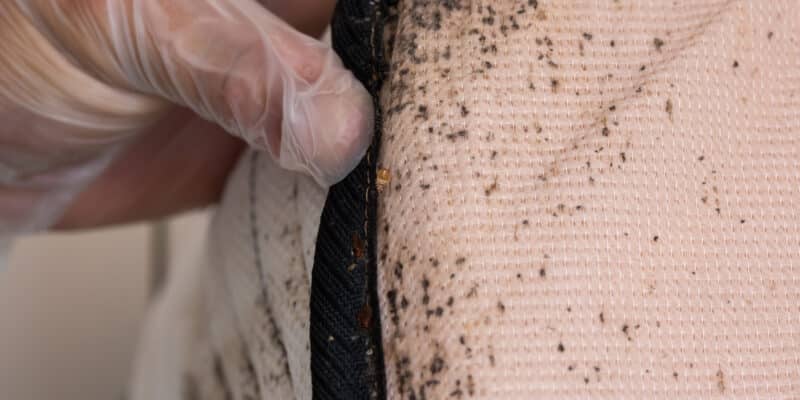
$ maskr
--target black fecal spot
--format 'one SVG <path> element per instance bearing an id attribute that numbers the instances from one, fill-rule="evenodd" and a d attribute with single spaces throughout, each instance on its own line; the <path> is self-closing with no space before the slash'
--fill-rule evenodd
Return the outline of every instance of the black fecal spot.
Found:
<path id="1" fill-rule="evenodd" d="M 705 158 L 705 156 L 703 155 L 700 156 L 696 159 L 699 161 L 703 161 Z"/>
<path id="2" fill-rule="evenodd" d="M 398 280 L 402 280 L 403 276 L 403 272 L 404 266 L 401 262 L 397 262 L 395 265 L 394 271 L 393 271 L 395 276 Z"/>
<path id="3" fill-rule="evenodd" d="M 430 287 L 430 282 L 427 276 L 423 276 L 421 283 L 423 289 L 423 293 L 422 304 L 426 305 L 428 304 L 430 300 L 428 292 L 428 288 Z"/>
<path id="4" fill-rule="evenodd" d="M 644 71 L 646 70 L 646 66 L 645 65 L 641 65 L 639 69 L 639 71 Z"/>
<path id="5" fill-rule="evenodd" d="M 603 324 L 605 323 L 605 319 L 604 312 L 600 312 L 599 315 L 599 322 L 600 320 L 601 324 Z"/>
<path id="6" fill-rule="evenodd" d="M 607 137 L 610 135 L 610 129 L 606 126 L 604 126 L 601 131 L 602 136 Z"/>
<path id="7" fill-rule="evenodd" d="M 774 34 L 774 32 L 770 31 L 767 34 L 767 39 L 770 40 L 773 38 Z"/>
<path id="8" fill-rule="evenodd" d="M 745 219 L 741 219 L 740 222 L 740 224 L 743 224 L 747 221 Z"/>
<path id="9" fill-rule="evenodd" d="M 483 46 L 480 51 L 484 54 L 486 54 L 490 52 L 493 54 L 496 54 L 498 50 L 496 44 L 491 44 L 487 46 Z"/>
<path id="10" fill-rule="evenodd" d="M 406 356 L 402 356 L 396 363 L 397 378 L 398 382 L 399 390 L 402 394 L 408 392 L 412 396 L 417 397 L 414 393 L 413 389 L 409 388 L 410 382 L 413 377 L 413 373 L 410 369 L 410 359 Z"/>
<path id="11" fill-rule="evenodd" d="M 418 111 L 414 118 L 417 119 L 428 120 L 429 117 L 428 110 L 427 106 L 423 105 L 419 105 L 421 106 L 418 106 Z"/>
<path id="12" fill-rule="evenodd" d="M 665 105 L 665 110 L 667 113 L 670 119 L 671 121 L 673 117 L 673 104 L 671 100 L 672 99 L 667 99 Z"/>
<path id="13" fill-rule="evenodd" d="M 612 40 L 609 42 L 609 46 L 611 47 L 615 47 L 615 42 L 616 41 Z"/>
<path id="14" fill-rule="evenodd" d="M 451 296 L 449 297 L 448 298 L 446 304 L 448 307 L 452 307 L 452 306 L 454 302 L 454 298 Z"/>
<path id="15" fill-rule="evenodd" d="M 440 372 L 444 369 L 445 365 L 445 361 L 439 356 L 434 356 L 433 360 L 431 362 L 430 367 L 430 371 L 432 375 L 438 374 Z"/>
<path id="16" fill-rule="evenodd" d="M 455 264 L 458 265 L 463 265 L 465 263 L 466 259 L 465 257 L 458 257 L 457 259 L 456 257 Z"/>
<path id="17" fill-rule="evenodd" d="M 400 317 L 397 313 L 397 289 L 391 289 L 386 292 L 386 299 L 389 300 L 389 314 L 391 317 L 392 321 L 396 326 L 400 321 Z"/>
<path id="18" fill-rule="evenodd" d="M 501 302 L 503 301 L 498 301 L 497 306 L 498 310 L 502 313 L 504 313 L 506 309 L 505 305 Z"/>
<path id="19" fill-rule="evenodd" d="M 592 40 L 593 36 L 591 33 L 584 32 L 582 35 L 585 40 L 590 41 Z"/>
<path id="20" fill-rule="evenodd" d="M 404 297 L 400 298 L 400 308 L 404 310 L 407 308 L 408 308 L 408 300 L 405 295 Z"/>
<path id="21" fill-rule="evenodd" d="M 528 5 L 536 9 L 538 8 L 538 0 L 528 0 Z"/>
<path id="22" fill-rule="evenodd" d="M 425 382 L 425 386 L 430 387 L 438 385 L 440 382 L 439 380 L 435 379 L 430 379 Z M 421 393 L 424 393 L 424 390 L 421 390 Z"/>
<path id="23" fill-rule="evenodd" d="M 443 7 L 449 11 L 458 10 L 462 9 L 462 7 L 461 0 L 440 0 L 439 2 Z"/>
<path id="24" fill-rule="evenodd" d="M 546 276 L 546 269 L 545 267 L 541 267 L 539 271 L 539 275 L 541 278 L 545 278 Z"/>
<path id="25" fill-rule="evenodd" d="M 551 79 L 551 90 L 554 94 L 555 93 L 558 91 L 560 83 L 559 82 L 557 79 Z"/>
<path id="26" fill-rule="evenodd" d="M 653 237 L 653 242 L 658 242 L 659 238 L 659 237 L 660 236 L 656 235 L 654 236 Z"/>
<path id="27" fill-rule="evenodd" d="M 426 183 L 421 183 L 420 186 L 421 189 L 426 190 L 430 189 L 431 185 Z"/>
<path id="28" fill-rule="evenodd" d="M 678 372 L 674 371 L 672 375 L 675 380 L 677 380 L 679 375 Z"/>
<path id="29" fill-rule="evenodd" d="M 565 352 L 565 346 L 560 342 L 557 347 L 557 351 L 562 353 Z"/>
<path id="30" fill-rule="evenodd" d="M 623 324 L 621 330 L 624 333 L 628 341 L 632 341 L 632 337 L 630 335 L 630 328 L 628 324 Z"/>
<path id="31" fill-rule="evenodd" d="M 655 49 L 659 52 L 661 52 L 661 50 L 665 43 L 663 40 L 657 37 L 653 39 L 653 45 Z"/>
<path id="32" fill-rule="evenodd" d="M 620 152 L 620 155 L 619 153 L 622 162 L 626 162 L 627 161 L 627 157 L 625 152 Z"/>
<path id="33" fill-rule="evenodd" d="M 736 60 L 735 59 L 732 65 L 733 68 L 738 68 L 739 66 L 739 62 Z"/>
<path id="34" fill-rule="evenodd" d="M 492 63 L 488 61 L 485 61 L 484 60 L 483 65 L 487 70 L 493 68 L 493 64 Z"/>
<path id="35" fill-rule="evenodd" d="M 402 296 L 400 302 L 400 308 L 405 310 L 408 307 L 409 303 L 406 297 L 404 296 Z"/>
<path id="36" fill-rule="evenodd" d="M 434 309 L 430 309 L 426 310 L 426 317 L 428 317 L 428 318 L 432 316 L 440 317 L 442 316 L 444 311 L 442 307 L 437 307 Z"/>
<path id="37" fill-rule="evenodd" d="M 464 138 L 467 137 L 467 131 L 465 130 L 459 130 L 459 131 L 452 133 L 447 134 L 445 137 L 451 141 L 456 142 L 454 141 L 460 138 Z"/>
<path id="38" fill-rule="evenodd" d="M 588 377 L 584 377 L 583 380 L 585 384 L 588 384 L 590 380 L 589 379 Z"/>
<path id="39" fill-rule="evenodd" d="M 462 105 L 460 107 L 461 116 L 464 117 L 466 117 L 469 113 L 469 111 L 466 106 Z"/>
<path id="40" fill-rule="evenodd" d="M 497 190 L 498 186 L 497 180 L 494 181 L 494 182 L 487 187 L 485 188 L 484 192 L 487 197 L 491 195 L 493 192 Z"/>

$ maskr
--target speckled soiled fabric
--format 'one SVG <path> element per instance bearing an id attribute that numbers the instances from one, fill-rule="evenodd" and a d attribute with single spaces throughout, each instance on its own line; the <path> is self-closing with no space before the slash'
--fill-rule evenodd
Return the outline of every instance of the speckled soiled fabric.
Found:
<path id="1" fill-rule="evenodd" d="M 379 200 L 379 280 L 388 396 L 392 399 L 711 399 L 800 399 L 800 2 L 793 0 L 627 0 L 437 1 L 403 0 L 397 10 L 397 30 L 391 34 L 391 77 L 382 94 L 385 116 L 380 165 L 392 175 Z"/>
<path id="2" fill-rule="evenodd" d="M 317 186 L 311 178 L 283 170 L 263 154 L 248 151 L 232 174 L 222 202 L 215 216 L 204 249 L 198 249 L 195 259 L 179 260 L 181 265 L 171 272 L 169 283 L 151 311 L 140 347 L 129 397 L 134 400 L 265 400 L 270 399 L 301 400 L 312 399 L 309 339 L 309 286 L 317 231 L 326 191 Z"/>

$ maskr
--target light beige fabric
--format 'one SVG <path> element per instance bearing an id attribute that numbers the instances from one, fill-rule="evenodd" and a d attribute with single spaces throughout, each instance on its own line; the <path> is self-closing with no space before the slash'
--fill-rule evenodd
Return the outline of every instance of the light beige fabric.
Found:
<path id="1" fill-rule="evenodd" d="M 382 94 L 385 118 L 381 163 L 393 176 L 381 198 L 379 223 L 381 308 L 390 399 L 507 399 L 800 398 L 800 2 L 793 0 L 576 0 L 428 2 L 401 0 L 391 64 L 391 81 Z"/>
<path id="2" fill-rule="evenodd" d="M 311 399 L 309 336 L 309 308 L 310 276 L 318 223 L 326 193 L 309 178 L 279 169 L 267 156 L 247 153 L 231 176 L 224 199 L 213 221 L 206 247 L 186 268 L 177 268 L 150 316 L 141 345 L 131 389 L 131 399 L 138 400 L 211 399 L 251 400 L 262 399 Z"/>

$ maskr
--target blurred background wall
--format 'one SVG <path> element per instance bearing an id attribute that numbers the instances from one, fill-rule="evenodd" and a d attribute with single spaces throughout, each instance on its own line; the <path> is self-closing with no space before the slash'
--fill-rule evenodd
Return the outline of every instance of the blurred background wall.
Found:
<path id="1" fill-rule="evenodd" d="M 78 233 L 42 235 L 19 240 L 12 248 L 6 271 L 0 272 L 0 400 L 97 400 L 122 399 L 143 317 L 146 310 L 155 264 L 168 264 L 182 253 L 191 252 L 202 244 L 208 218 L 206 213 L 193 213 L 159 225 L 146 224 Z"/>

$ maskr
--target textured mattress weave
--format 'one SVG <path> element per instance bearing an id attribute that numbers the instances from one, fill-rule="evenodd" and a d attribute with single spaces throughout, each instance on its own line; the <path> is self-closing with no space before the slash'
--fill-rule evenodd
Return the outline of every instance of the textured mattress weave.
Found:
<path id="1" fill-rule="evenodd" d="M 392 176 L 380 199 L 378 235 L 380 303 L 389 398 L 417 399 L 646 398 L 800 398 L 800 1 L 670 0 L 404 1 L 398 6 L 396 31 L 389 32 L 391 72 L 382 94 L 384 125 L 380 164 Z"/>

